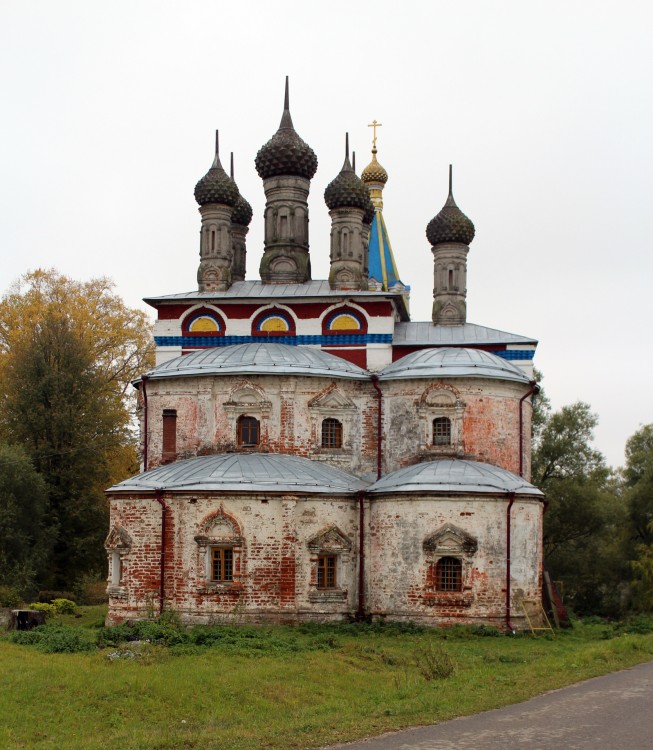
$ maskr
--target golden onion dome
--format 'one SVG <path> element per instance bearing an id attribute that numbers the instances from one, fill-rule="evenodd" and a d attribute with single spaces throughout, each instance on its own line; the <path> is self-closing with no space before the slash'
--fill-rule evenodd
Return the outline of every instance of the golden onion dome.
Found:
<path id="1" fill-rule="evenodd" d="M 365 184 L 378 183 L 386 184 L 388 180 L 388 174 L 384 168 L 379 163 L 376 157 L 377 151 L 376 147 L 373 147 L 372 152 L 372 160 L 363 170 L 361 174 L 361 179 Z"/>

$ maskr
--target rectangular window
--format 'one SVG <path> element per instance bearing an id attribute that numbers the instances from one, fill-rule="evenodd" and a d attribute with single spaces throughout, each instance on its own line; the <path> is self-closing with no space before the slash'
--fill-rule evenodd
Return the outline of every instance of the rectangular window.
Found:
<path id="1" fill-rule="evenodd" d="M 317 578 L 317 589 L 327 589 L 336 588 L 337 584 L 336 568 L 337 556 L 335 555 L 318 555 Z"/>
<path id="2" fill-rule="evenodd" d="M 176 410 L 170 409 L 163 409 L 163 416 L 162 445 L 162 460 L 169 461 L 175 460 L 177 451 L 176 446 L 176 436 L 177 430 L 176 426 L 177 418 L 177 414 Z"/>
<path id="3" fill-rule="evenodd" d="M 215 582 L 228 582 L 233 581 L 233 552 L 232 548 L 221 547 L 211 549 L 211 580 Z"/>

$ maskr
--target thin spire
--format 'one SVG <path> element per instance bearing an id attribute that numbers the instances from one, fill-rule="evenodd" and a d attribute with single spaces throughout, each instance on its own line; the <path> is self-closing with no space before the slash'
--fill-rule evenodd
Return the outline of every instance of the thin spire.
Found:
<path id="1" fill-rule="evenodd" d="M 216 129 L 215 134 L 215 155 L 213 163 L 211 168 L 223 168 L 220 162 L 219 153 L 219 130 Z"/>
<path id="2" fill-rule="evenodd" d="M 281 120 L 280 124 L 279 129 L 294 129 L 290 113 L 289 106 L 289 77 L 286 75 L 285 86 L 284 105 L 284 109 Z"/>
<path id="3" fill-rule="evenodd" d="M 349 158 L 349 135 L 347 131 L 345 142 L 345 158 L 341 172 L 342 171 L 352 171 L 352 167 Z"/>
<path id="4" fill-rule="evenodd" d="M 233 152 L 230 152 L 230 176 L 233 181 L 234 178 L 234 156 Z"/>
<path id="5" fill-rule="evenodd" d="M 452 189 L 452 164 L 450 164 L 449 167 L 449 196 L 453 198 Z"/>
<path id="6" fill-rule="evenodd" d="M 346 133 L 346 157 L 348 160 L 349 156 L 349 135 L 347 131 Z"/>
<path id="7" fill-rule="evenodd" d="M 355 173 L 356 170 L 356 155 L 354 150 L 352 153 L 352 168 Z"/>

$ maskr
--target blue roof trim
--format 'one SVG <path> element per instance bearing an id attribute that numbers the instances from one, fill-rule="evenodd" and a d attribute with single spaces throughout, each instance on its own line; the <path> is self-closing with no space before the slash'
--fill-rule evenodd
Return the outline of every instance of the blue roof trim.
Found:
<path id="1" fill-rule="evenodd" d="M 364 345 L 372 343 L 392 343 L 392 334 L 360 334 L 353 333 L 349 334 L 283 336 L 276 335 L 268 337 L 264 336 L 212 336 L 208 337 L 194 336 L 190 337 L 180 336 L 154 336 L 155 344 L 160 347 L 177 346 L 193 348 L 202 347 L 224 347 L 238 344 L 257 343 L 273 343 L 291 345 L 320 345 L 324 346 L 343 345 Z"/>
<path id="2" fill-rule="evenodd" d="M 507 360 L 532 360 L 536 351 L 534 350 L 490 350 L 493 354 Z"/>

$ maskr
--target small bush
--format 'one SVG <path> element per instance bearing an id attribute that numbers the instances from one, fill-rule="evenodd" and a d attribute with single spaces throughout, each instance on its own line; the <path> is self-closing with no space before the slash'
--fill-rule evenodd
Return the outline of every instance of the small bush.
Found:
<path id="1" fill-rule="evenodd" d="M 21 598 L 17 590 L 11 587 L 2 585 L 0 588 L 0 607 L 17 608 L 21 602 Z"/>
<path id="2" fill-rule="evenodd" d="M 39 591 L 38 598 L 38 602 L 43 603 L 52 603 L 56 599 L 65 599 L 77 603 L 77 597 L 73 593 L 68 591 L 48 590 Z"/>
<path id="3" fill-rule="evenodd" d="M 27 605 L 27 610 L 41 611 L 45 613 L 46 619 L 48 619 L 57 614 L 57 609 L 55 605 L 46 603 L 39 602 L 35 602 Z"/>
<path id="4" fill-rule="evenodd" d="M 86 637 L 81 629 L 62 625 L 52 625 L 46 624 L 29 631 L 17 631 L 11 634 L 10 638 L 12 642 L 24 645 L 34 645 L 41 651 L 45 653 L 74 653 L 88 651 L 95 648 L 94 644 Z"/>
<path id="5" fill-rule="evenodd" d="M 70 614 L 72 615 L 76 613 L 77 607 L 76 603 L 70 599 L 64 598 L 57 598 L 52 601 L 52 605 L 56 608 L 57 614 Z"/>
<path id="6" fill-rule="evenodd" d="M 455 673 L 455 663 L 442 647 L 429 643 L 428 645 L 417 652 L 415 656 L 415 662 L 419 672 L 426 681 L 429 681 L 448 678 Z"/>

